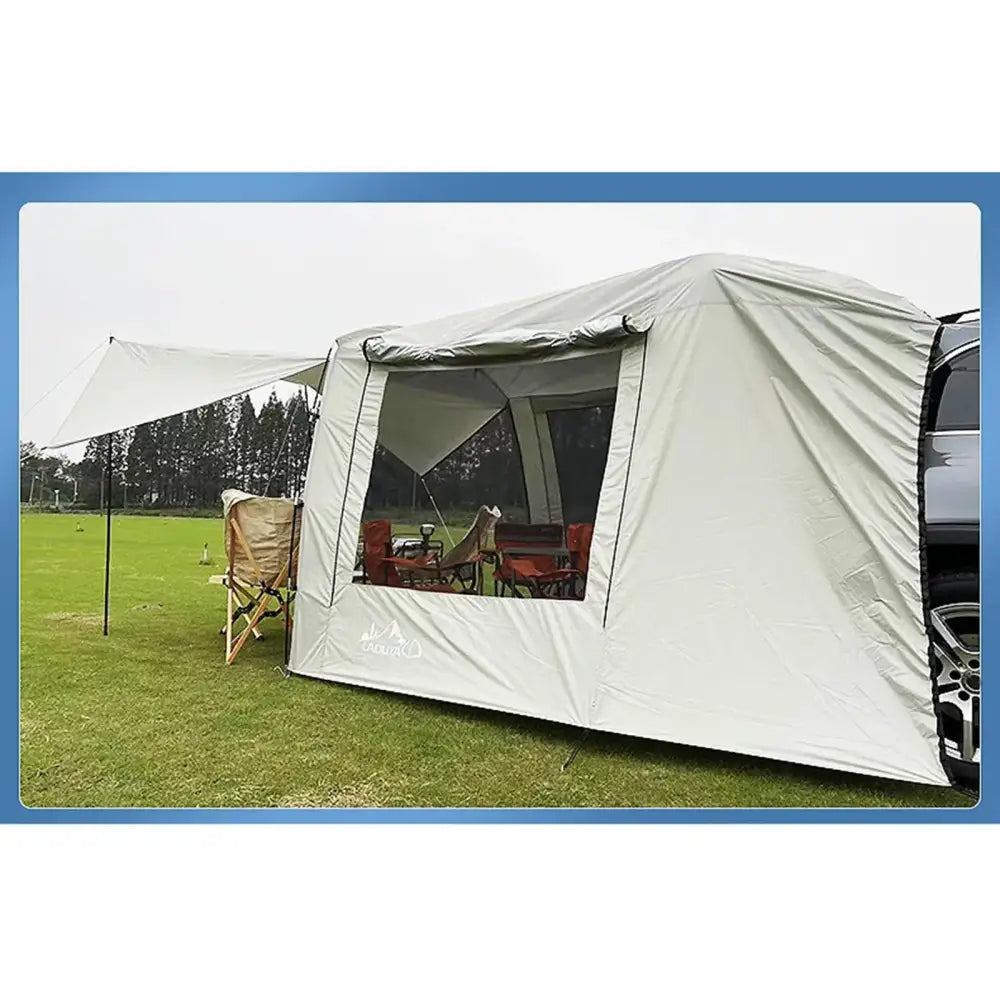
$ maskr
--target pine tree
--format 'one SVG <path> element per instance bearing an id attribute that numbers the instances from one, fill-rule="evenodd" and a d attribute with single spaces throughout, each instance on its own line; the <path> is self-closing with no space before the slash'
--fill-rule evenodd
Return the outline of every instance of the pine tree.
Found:
<path id="1" fill-rule="evenodd" d="M 225 463 L 224 478 L 225 488 L 238 487 L 238 451 L 236 435 L 236 429 L 239 417 L 241 396 L 235 396 L 223 401 L 223 406 L 225 414 L 225 430 L 226 438 L 224 446 L 225 454 Z"/>
<path id="2" fill-rule="evenodd" d="M 286 479 L 287 493 L 290 497 L 300 496 L 304 490 L 306 471 L 308 463 L 311 440 L 311 419 L 304 390 L 289 400 L 286 415 L 287 439 L 285 445 L 287 475 Z"/>
<path id="3" fill-rule="evenodd" d="M 112 507 L 120 507 L 124 506 L 126 496 L 127 470 L 127 455 L 133 434 L 132 430 L 118 431 L 111 435 L 112 441 Z"/>
<path id="4" fill-rule="evenodd" d="M 107 503 L 106 489 L 107 475 L 107 452 L 108 434 L 88 441 L 83 458 L 76 468 L 79 474 L 78 491 L 78 506 L 100 507 Z M 111 504 L 113 508 L 121 506 L 124 496 L 123 482 L 127 481 L 127 457 L 132 438 L 130 431 L 112 433 L 111 494 Z"/>
<path id="5" fill-rule="evenodd" d="M 164 447 L 161 451 L 161 462 L 164 468 L 168 501 L 164 506 L 173 507 L 182 507 L 187 505 L 187 470 L 189 466 L 189 454 L 187 450 L 187 414 L 179 414 L 166 418 Z"/>
<path id="6" fill-rule="evenodd" d="M 284 493 L 286 486 L 279 468 L 279 453 L 285 429 L 285 410 L 273 389 L 271 394 L 261 410 L 258 423 L 259 462 L 256 492 L 264 495 L 279 496 Z"/>
<path id="7" fill-rule="evenodd" d="M 84 456 L 78 466 L 79 479 L 78 492 L 78 503 L 87 508 L 97 508 L 102 505 L 106 448 L 105 437 L 90 439 L 85 448 Z"/>
<path id="8" fill-rule="evenodd" d="M 219 402 L 214 402 L 189 413 L 186 426 L 185 441 L 189 456 L 189 479 L 188 488 L 189 502 L 196 507 L 210 508 L 215 506 L 224 487 L 228 431 L 224 406 Z"/>
<path id="9" fill-rule="evenodd" d="M 259 444 L 258 416 L 248 395 L 244 395 L 239 398 L 238 411 L 234 435 L 236 457 L 233 481 L 234 486 L 247 492 L 253 492 L 256 486 L 255 480 L 256 472 L 259 466 L 258 448 Z"/>
<path id="10" fill-rule="evenodd" d="M 156 443 L 153 424 L 144 424 L 136 428 L 127 451 L 126 462 L 126 477 L 129 483 L 129 496 L 138 504 L 144 506 L 154 502 L 157 494 L 159 471 L 159 456 Z"/>

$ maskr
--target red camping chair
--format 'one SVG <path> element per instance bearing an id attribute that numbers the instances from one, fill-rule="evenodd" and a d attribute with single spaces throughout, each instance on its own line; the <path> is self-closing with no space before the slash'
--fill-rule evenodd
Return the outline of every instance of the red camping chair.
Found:
<path id="1" fill-rule="evenodd" d="M 513 597 L 522 597 L 517 588 L 523 586 L 531 597 L 562 597 L 564 591 L 577 575 L 576 569 L 559 565 L 556 555 L 563 547 L 563 527 L 557 524 L 537 525 L 499 522 L 495 530 L 495 543 L 502 560 L 494 572 L 494 592 L 501 597 L 508 589 Z M 525 548 L 533 550 L 554 549 L 553 556 L 540 550 L 520 555 L 508 554 Z"/>
<path id="2" fill-rule="evenodd" d="M 392 559 L 392 565 L 397 569 L 403 585 L 446 592 L 454 592 L 455 584 L 463 594 L 482 594 L 484 548 L 501 516 L 499 508 L 482 505 L 479 509 L 472 524 L 463 536 L 446 552 L 436 552 L 430 560 L 425 555 L 415 560 Z"/>
<path id="3" fill-rule="evenodd" d="M 363 548 L 363 578 L 366 583 L 387 586 L 400 586 L 399 575 L 389 561 L 392 557 L 392 529 L 391 522 L 387 520 L 376 520 L 362 524 Z"/>
<path id="4" fill-rule="evenodd" d="M 594 524 L 581 523 L 569 525 L 567 529 L 567 547 L 570 551 L 571 565 L 577 575 L 573 581 L 571 596 L 577 599 L 583 599 L 585 592 L 586 581 L 589 568 L 589 558 L 594 528 Z"/>
<path id="5" fill-rule="evenodd" d="M 442 582 L 439 575 L 433 573 L 438 554 L 433 551 L 414 559 L 399 558 L 393 557 L 392 534 L 392 523 L 388 520 L 376 520 L 362 525 L 363 545 L 363 582 L 377 585 L 453 593 L 452 585 Z"/>

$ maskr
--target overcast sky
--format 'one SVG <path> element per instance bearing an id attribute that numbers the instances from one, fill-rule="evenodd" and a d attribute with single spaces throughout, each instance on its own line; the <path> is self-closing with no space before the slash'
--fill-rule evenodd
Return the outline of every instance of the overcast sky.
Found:
<path id="1" fill-rule="evenodd" d="M 905 296 L 932 315 L 979 306 L 979 212 L 972 205 L 850 205 L 356 204 L 37 204 L 24 207 L 20 223 L 20 439 L 48 443 L 93 369 L 109 336 L 164 344 L 263 349 L 324 354 L 335 337 L 363 326 L 416 321 L 563 288 L 694 253 L 717 251 L 767 257 L 844 272 Z M 91 358 L 39 405 L 32 405 L 92 350 Z M 83 446 L 66 451 L 77 458 Z"/>

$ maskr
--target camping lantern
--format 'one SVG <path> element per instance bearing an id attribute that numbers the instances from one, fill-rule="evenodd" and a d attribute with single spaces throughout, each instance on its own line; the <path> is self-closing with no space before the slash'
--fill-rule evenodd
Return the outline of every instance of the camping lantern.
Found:
<path id="1" fill-rule="evenodd" d="M 431 523 L 424 523 L 419 526 L 419 531 L 421 538 L 421 544 L 422 550 L 426 553 L 429 549 L 429 543 L 435 529 L 435 525 Z"/>

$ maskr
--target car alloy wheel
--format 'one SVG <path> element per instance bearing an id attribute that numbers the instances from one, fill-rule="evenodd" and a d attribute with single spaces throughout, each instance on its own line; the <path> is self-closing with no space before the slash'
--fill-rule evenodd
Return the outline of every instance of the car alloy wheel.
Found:
<path id="1" fill-rule="evenodd" d="M 978 764 L 980 759 L 980 715 L 981 695 L 980 608 L 979 603 L 962 602 L 942 605 L 931 609 L 931 620 L 933 631 L 933 646 L 937 661 L 936 683 L 938 702 L 944 717 L 944 742 L 947 755 L 965 762 Z"/>

